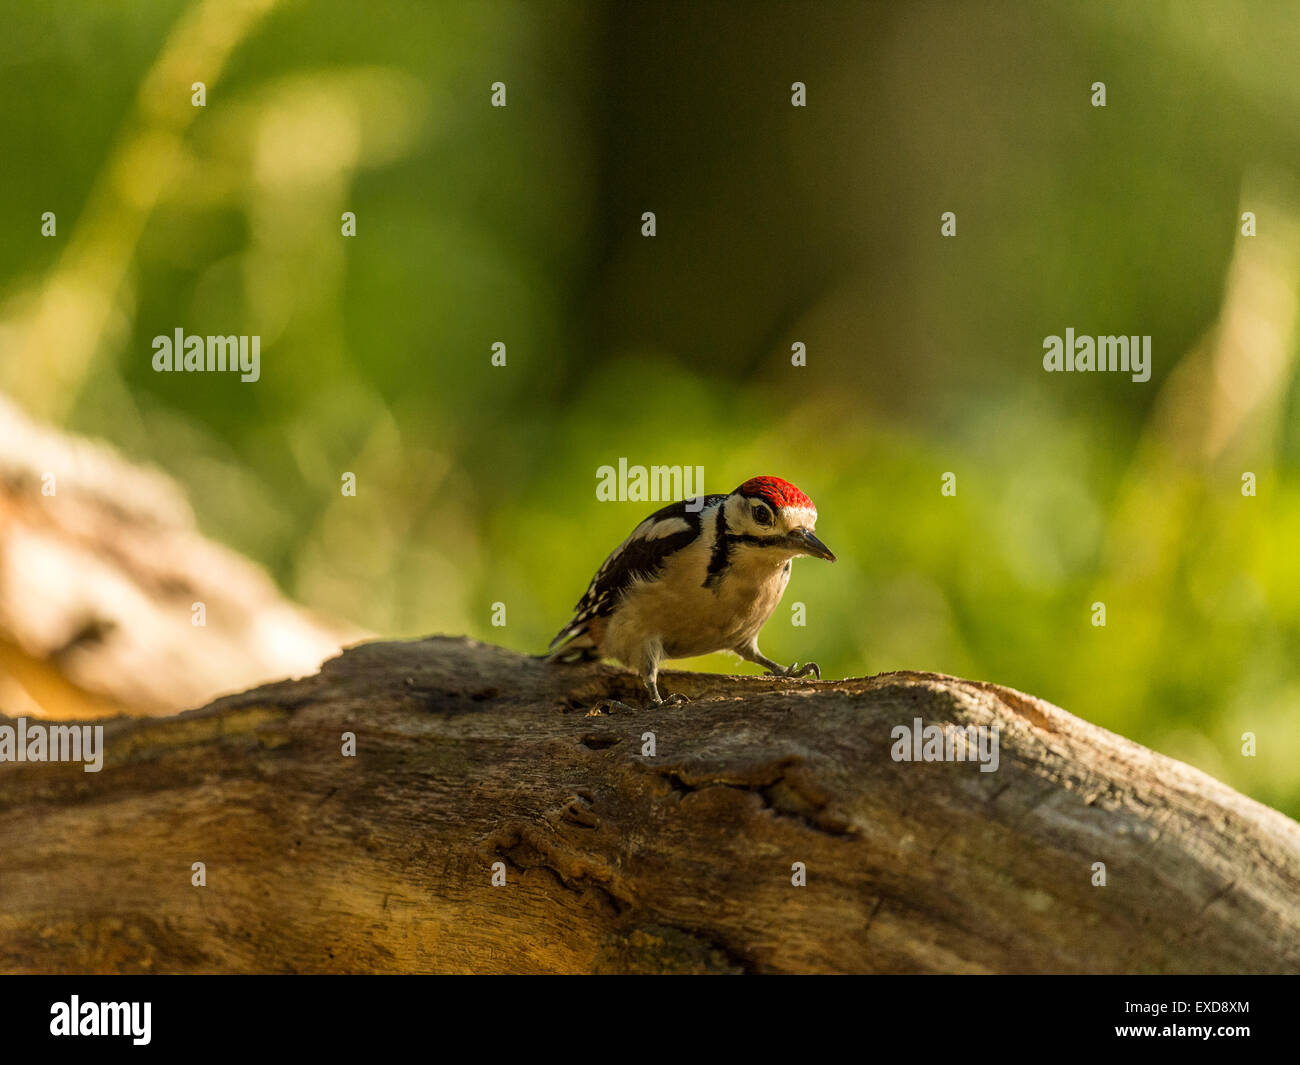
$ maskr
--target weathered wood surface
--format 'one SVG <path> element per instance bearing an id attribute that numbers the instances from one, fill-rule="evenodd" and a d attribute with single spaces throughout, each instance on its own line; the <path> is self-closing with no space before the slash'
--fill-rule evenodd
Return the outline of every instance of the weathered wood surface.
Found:
<path id="1" fill-rule="evenodd" d="M 692 696 L 691 705 L 585 715 L 600 697 L 635 697 L 635 679 L 607 666 L 559 667 L 463 639 L 362 645 L 329 662 L 318 676 L 267 686 L 174 718 L 109 722 L 105 770 L 90 775 L 71 765 L 0 764 L 0 968 L 5 971 L 868 972 L 1219 972 L 1300 970 L 1300 825 L 1195 771 L 1013 690 L 931 674 L 907 673 L 820 683 L 668 673 L 663 688 Z M 913 721 L 1001 726 L 1000 770 L 981 774 L 973 763 L 903 763 L 890 759 L 890 728 Z M 791 863 L 807 863 L 807 887 L 791 886 Z M 193 862 L 206 862 L 207 887 L 190 886 Z M 357 734 L 357 757 L 340 756 L 343 732 Z M 505 863 L 507 885 L 491 886 L 492 863 Z M 1106 863 L 1107 886 L 1093 887 L 1092 864 Z M 656 733 L 656 757 L 641 756 L 646 731 Z"/>

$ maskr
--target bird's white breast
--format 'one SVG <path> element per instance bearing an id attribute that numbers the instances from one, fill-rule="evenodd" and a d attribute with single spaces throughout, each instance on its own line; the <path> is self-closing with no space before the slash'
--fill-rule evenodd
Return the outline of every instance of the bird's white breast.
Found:
<path id="1" fill-rule="evenodd" d="M 741 543 L 734 547 L 730 566 L 722 578 L 706 588 L 716 522 L 716 511 L 704 514 L 701 537 L 669 558 L 658 581 L 637 583 L 628 589 L 610 621 L 602 642 L 605 652 L 629 664 L 635 664 L 646 641 L 658 638 L 666 658 L 688 657 L 737 648 L 754 637 L 779 603 L 789 578 L 789 560 Z"/>

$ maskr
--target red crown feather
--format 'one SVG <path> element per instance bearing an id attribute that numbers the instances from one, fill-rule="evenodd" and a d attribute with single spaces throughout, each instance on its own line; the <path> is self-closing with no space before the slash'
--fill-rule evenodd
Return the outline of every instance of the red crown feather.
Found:
<path id="1" fill-rule="evenodd" d="M 810 498 L 794 485 L 780 478 L 768 476 L 753 477 L 741 485 L 738 491 L 744 495 L 761 498 L 778 508 L 787 507 L 796 507 L 816 509 Z"/>

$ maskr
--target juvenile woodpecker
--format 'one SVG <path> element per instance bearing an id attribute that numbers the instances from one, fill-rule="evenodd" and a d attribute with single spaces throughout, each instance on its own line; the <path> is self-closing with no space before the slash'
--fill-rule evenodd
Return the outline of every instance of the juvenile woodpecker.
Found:
<path id="1" fill-rule="evenodd" d="M 729 650 L 779 676 L 798 677 L 821 673 L 816 663 L 785 668 L 764 656 L 758 648 L 757 635 L 778 604 L 789 579 L 793 558 L 802 554 L 835 562 L 835 555 L 814 535 L 817 513 L 813 502 L 794 485 L 777 477 L 752 477 L 728 495 L 716 494 L 668 505 L 643 520 L 599 568 L 569 622 L 551 642 L 548 659 L 570 661 L 609 656 L 638 671 L 653 705 L 663 703 L 656 680 L 661 661 Z"/>

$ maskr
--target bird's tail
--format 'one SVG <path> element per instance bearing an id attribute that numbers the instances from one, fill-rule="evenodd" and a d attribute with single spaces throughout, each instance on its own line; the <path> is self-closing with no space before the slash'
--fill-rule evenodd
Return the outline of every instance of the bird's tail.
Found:
<path id="1" fill-rule="evenodd" d="M 547 652 L 537 656 L 538 659 L 565 664 L 572 664 L 595 660 L 602 656 L 589 632 L 584 626 L 577 628 L 565 628 L 553 639 Z"/>

